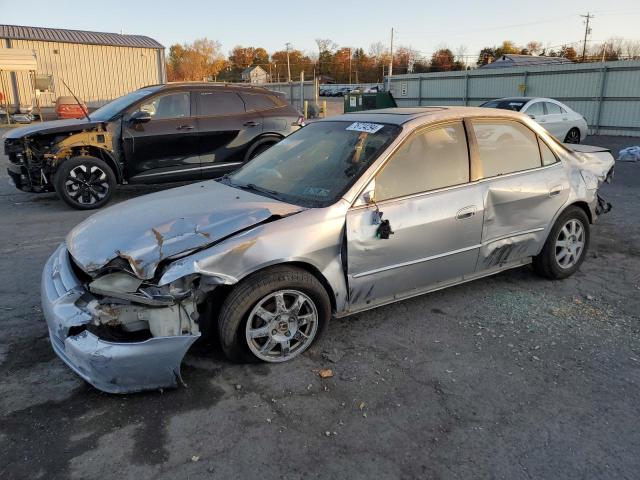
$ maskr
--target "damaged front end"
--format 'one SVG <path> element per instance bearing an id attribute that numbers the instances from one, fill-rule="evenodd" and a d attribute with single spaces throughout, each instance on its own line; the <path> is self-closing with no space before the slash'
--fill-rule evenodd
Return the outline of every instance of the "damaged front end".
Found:
<path id="1" fill-rule="evenodd" d="M 49 192 L 54 191 L 53 176 L 60 162 L 74 156 L 92 155 L 105 160 L 111 160 L 114 156 L 114 148 L 112 127 L 99 123 L 88 123 L 84 122 L 80 129 L 74 124 L 70 131 L 59 131 L 62 127 L 31 131 L 35 126 L 25 127 L 16 131 L 28 130 L 25 134 L 19 135 L 13 132 L 4 139 L 4 151 L 9 160 L 7 170 L 12 182 L 18 189 L 28 192 Z"/>
<path id="2" fill-rule="evenodd" d="M 122 272 L 106 274 L 93 280 L 75 267 L 66 247 L 63 243 L 45 265 L 42 280 L 42 304 L 54 350 L 63 361 L 85 380 L 97 388 L 109 393 L 125 393 L 167 387 L 176 387 L 181 380 L 180 364 L 188 349 L 200 335 L 197 306 L 200 292 L 196 281 L 184 278 L 163 287 L 158 287 Z"/>

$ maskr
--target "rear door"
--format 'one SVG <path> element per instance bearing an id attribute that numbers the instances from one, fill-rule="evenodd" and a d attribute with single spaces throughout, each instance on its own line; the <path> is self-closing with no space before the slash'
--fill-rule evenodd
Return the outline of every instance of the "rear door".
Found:
<path id="1" fill-rule="evenodd" d="M 482 271 L 512 263 L 516 263 L 538 253 L 541 248 L 556 212 L 565 204 L 569 194 L 569 182 L 562 165 L 545 142 L 526 126 L 520 122 L 503 119 L 479 119 L 468 122 L 471 126 L 468 130 L 474 137 L 472 143 L 478 160 L 474 165 L 472 176 L 482 188 L 484 218 L 482 230 L 482 246 L 478 260 L 477 270 Z"/>
<path id="2" fill-rule="evenodd" d="M 172 91 L 156 95 L 146 100 L 126 115 L 123 121 L 122 137 L 130 180 L 136 182 L 153 182 L 189 180 L 200 178 L 200 161 L 196 138 L 197 132 L 196 121 L 192 114 L 190 94 L 188 91 Z M 137 111 L 147 111 L 152 119 L 145 123 L 132 123 L 128 118 Z"/>
<path id="3" fill-rule="evenodd" d="M 194 92 L 196 100 L 198 135 L 198 145 L 203 178 L 215 178 L 238 168 L 243 162 L 248 149 L 253 141 L 262 133 L 262 118 L 259 113 L 246 111 L 244 102 L 236 91 L 218 89 L 214 90 L 205 90 Z"/>
<path id="4" fill-rule="evenodd" d="M 415 294 L 453 282 L 474 271 L 478 254 L 482 227 L 482 198 L 480 185 L 469 184 L 469 159 L 464 127 L 461 121 L 436 126 L 414 133 L 394 154 L 375 178 L 375 204 L 353 206 L 347 215 L 347 254 L 350 310 L 354 311 Z M 380 216 L 389 222 L 393 233 L 386 239 L 380 233 Z"/>
<path id="5" fill-rule="evenodd" d="M 550 102 L 545 102 L 546 114 L 546 122 L 545 127 L 550 133 L 561 141 L 563 141 L 569 128 L 568 127 L 568 120 L 567 115 L 563 113 L 561 108 L 558 104 Z"/>

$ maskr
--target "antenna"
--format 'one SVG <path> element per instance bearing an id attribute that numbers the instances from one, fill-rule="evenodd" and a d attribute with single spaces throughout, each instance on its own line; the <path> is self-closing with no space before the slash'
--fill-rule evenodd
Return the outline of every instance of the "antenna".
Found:
<path id="1" fill-rule="evenodd" d="M 73 92 L 63 79 L 61 77 L 61 80 L 64 85 L 69 91 L 76 101 L 77 103 L 80 107 L 88 121 L 91 122 L 91 120 L 89 116 L 87 111 L 79 100 L 78 98 Z"/>

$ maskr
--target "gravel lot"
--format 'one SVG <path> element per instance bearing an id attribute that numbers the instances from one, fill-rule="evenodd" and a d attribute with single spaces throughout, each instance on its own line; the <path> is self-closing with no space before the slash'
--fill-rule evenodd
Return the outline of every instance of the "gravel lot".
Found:
<path id="1" fill-rule="evenodd" d="M 333 322 L 322 342 L 301 358 L 289 364 L 240 366 L 227 363 L 211 346 L 196 345 L 182 363 L 186 388 L 118 397 L 104 394 L 83 383 L 52 353 L 39 303 L 39 279 L 43 263 L 71 227 L 89 215 L 66 208 L 54 195 L 22 194 L 9 185 L 4 170 L 5 158 L 0 157 L 0 369 L 0 478 L 88 479 L 321 478 L 638 478 L 640 470 L 640 206 L 640 163 L 618 163 L 615 181 L 602 189 L 615 208 L 593 228 L 592 248 L 580 272 L 566 281 L 552 282 L 536 277 L 528 267 Z M 605 145 L 615 149 L 640 143 L 637 138 L 591 137 L 586 143 Z M 116 196 L 118 201 L 165 187 L 127 187 Z M 317 375 L 320 368 L 331 368 L 336 375 L 324 380 Z"/>

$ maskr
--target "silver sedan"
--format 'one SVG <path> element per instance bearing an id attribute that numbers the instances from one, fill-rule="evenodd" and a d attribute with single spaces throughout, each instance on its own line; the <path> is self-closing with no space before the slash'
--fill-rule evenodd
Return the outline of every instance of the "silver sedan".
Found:
<path id="1" fill-rule="evenodd" d="M 610 207 L 597 194 L 600 183 L 610 178 L 614 161 L 610 153 L 600 148 L 562 145 L 525 114 L 499 110 L 434 107 L 354 113 L 312 123 L 249 162 L 237 172 L 216 181 L 194 184 L 127 201 L 95 214 L 73 229 L 44 267 L 41 298 L 54 350 L 76 373 L 102 391 L 122 393 L 177 385 L 183 356 L 199 335 L 217 332 L 223 352 L 233 361 L 285 362 L 303 353 L 321 334 L 331 318 L 345 316 L 532 263 L 536 273 L 552 279 L 566 278 L 580 268 L 589 246 L 591 224 Z"/>

